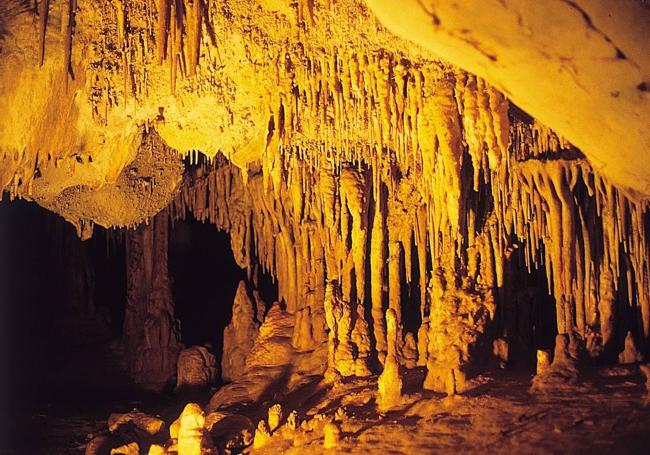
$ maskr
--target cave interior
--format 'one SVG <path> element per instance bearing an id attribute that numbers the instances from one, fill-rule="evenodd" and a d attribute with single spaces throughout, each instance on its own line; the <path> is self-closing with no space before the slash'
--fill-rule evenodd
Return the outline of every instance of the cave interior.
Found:
<path id="1" fill-rule="evenodd" d="M 4 0 L 0 12 L 0 238 L 0 453 L 193 455 L 251 453 L 447 453 L 485 451 L 527 453 L 645 453 L 650 442 L 650 184 L 649 150 L 650 5 L 628 0 L 615 7 L 599 0 L 532 2 L 489 1 L 474 7 L 449 0 L 408 0 L 398 9 L 389 0 Z"/>

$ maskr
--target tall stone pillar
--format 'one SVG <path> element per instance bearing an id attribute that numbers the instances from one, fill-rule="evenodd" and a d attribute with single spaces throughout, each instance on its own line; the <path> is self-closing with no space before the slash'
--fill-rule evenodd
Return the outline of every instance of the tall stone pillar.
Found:
<path id="1" fill-rule="evenodd" d="M 144 388 L 154 390 L 162 390 L 168 383 L 172 383 L 176 372 L 176 362 L 181 346 L 175 319 L 168 270 L 168 214 L 164 211 L 157 215 L 152 222 L 128 233 L 126 240 L 127 297 L 123 337 L 128 371 L 135 382 Z"/>

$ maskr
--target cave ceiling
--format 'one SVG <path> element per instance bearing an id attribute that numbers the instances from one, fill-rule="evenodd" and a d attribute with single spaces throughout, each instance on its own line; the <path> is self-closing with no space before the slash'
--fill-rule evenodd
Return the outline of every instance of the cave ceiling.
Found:
<path id="1" fill-rule="evenodd" d="M 406 141 L 407 135 L 422 134 L 419 116 L 426 115 L 429 82 L 452 75 L 458 86 L 474 73 L 482 78 L 467 86 L 493 86 L 539 122 L 562 135 L 555 140 L 577 146 L 594 169 L 637 201 L 650 195 L 650 167 L 646 162 L 648 145 L 647 122 L 649 111 L 648 7 L 631 0 L 612 7 L 603 1 L 489 2 L 478 7 L 471 2 L 404 2 L 399 9 L 384 0 L 306 1 L 99 0 L 46 0 L 35 2 L 11 0 L 0 6 L 0 100 L 4 109 L 0 132 L 0 187 L 12 195 L 31 199 L 81 227 L 95 222 L 105 226 L 132 226 L 154 215 L 170 202 L 178 190 L 182 174 L 181 157 L 197 150 L 213 158 L 219 151 L 244 170 L 272 147 L 331 150 L 365 159 L 380 149 L 416 149 L 425 155 L 435 146 L 433 137 Z M 408 112 L 403 100 L 415 96 L 425 100 Z"/>

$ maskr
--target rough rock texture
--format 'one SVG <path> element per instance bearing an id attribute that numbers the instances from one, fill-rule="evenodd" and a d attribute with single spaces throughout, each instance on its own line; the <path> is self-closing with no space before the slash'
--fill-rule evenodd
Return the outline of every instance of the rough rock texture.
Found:
<path id="1" fill-rule="evenodd" d="M 380 410 L 387 410 L 401 404 L 402 387 L 403 385 L 399 373 L 399 364 L 396 354 L 398 346 L 397 333 L 397 319 L 394 310 L 390 309 L 386 312 L 387 330 L 387 354 L 384 363 L 384 368 L 378 380 L 378 405 Z"/>
<path id="2" fill-rule="evenodd" d="M 649 109 L 648 86 L 647 28 L 650 14 L 643 2 L 628 0 L 614 6 L 608 2 L 555 0 L 531 7 L 526 1 L 502 2 L 494 0 L 478 6 L 445 1 L 430 5 L 410 0 L 396 9 L 391 1 L 369 0 L 367 5 L 394 31 L 423 45 L 422 49 L 382 29 L 362 0 L 329 1 L 233 0 L 225 6 L 214 0 L 119 0 L 63 0 L 38 2 L 38 8 L 18 0 L 9 0 L 2 12 L 2 59 L 0 65 L 0 102 L 5 108 L 5 121 L 0 127 L 0 189 L 35 200 L 79 225 L 92 221 L 107 225 L 133 225 L 158 211 L 174 190 L 180 174 L 172 163 L 161 164 L 154 174 L 138 166 L 133 176 L 124 170 L 149 148 L 141 140 L 154 128 L 166 146 L 156 147 L 169 157 L 168 146 L 185 154 L 198 149 L 212 157 L 220 150 L 241 166 L 260 158 L 272 130 L 292 140 L 287 143 L 306 142 L 315 147 L 334 131 L 345 132 L 333 143 L 339 148 L 367 138 L 363 113 L 373 109 L 384 113 L 400 107 L 380 102 L 389 85 L 402 90 L 410 84 L 406 76 L 409 64 L 420 66 L 440 57 L 483 77 L 538 119 L 563 134 L 584 151 L 594 167 L 612 182 L 646 196 L 650 193 L 647 167 L 641 157 L 649 145 L 644 122 Z M 361 76 L 367 64 L 386 76 L 388 86 Z M 330 107 L 305 111 L 302 107 L 332 99 Z M 372 141 L 387 136 L 386 124 L 378 125 Z M 361 100 L 356 109 L 345 109 L 350 99 Z M 153 196 L 146 194 L 153 178 L 156 186 Z M 124 210 L 113 207 L 112 200 L 121 200 Z M 331 70 L 342 77 L 326 78 Z M 422 71 L 427 80 L 434 75 Z M 300 136 L 291 134 L 297 126 Z"/>
<path id="3" fill-rule="evenodd" d="M 139 188 L 147 185 L 147 171 L 133 181 L 119 183 L 119 177 L 143 150 L 141 137 L 154 128 L 166 145 L 184 154 L 198 149 L 213 157 L 220 150 L 241 165 L 259 158 L 265 146 L 269 128 L 283 128 L 280 110 L 292 110 L 289 101 L 295 89 L 314 95 L 314 85 L 299 87 L 295 84 L 307 74 L 334 63 L 337 48 L 346 59 L 347 49 L 354 50 L 361 35 L 377 50 L 401 41 L 378 27 L 361 0 L 349 0 L 336 5 L 310 2 L 234 0 L 226 4 L 213 0 L 45 0 L 36 7 L 20 0 L 11 0 L 2 11 L 0 78 L 0 102 L 5 108 L 5 121 L 0 127 L 0 187 L 54 209 L 76 223 L 93 219 L 105 225 L 133 225 L 152 215 L 151 207 L 172 193 L 179 176 L 172 165 L 155 180 L 161 195 L 153 200 Z M 130 213 L 115 212 L 107 201 L 107 192 L 125 200 L 138 202 Z M 74 193 L 70 203 L 86 202 L 82 220 L 76 219 L 80 209 L 67 211 L 68 192 Z"/>
<path id="4" fill-rule="evenodd" d="M 144 387 L 159 391 L 175 378 L 177 356 L 182 347 L 180 343 L 175 319 L 168 272 L 168 232 L 169 218 L 164 210 L 150 223 L 126 234 L 127 288 L 127 302 L 125 312 L 123 339 L 127 356 L 127 368 L 134 381 Z"/>
<path id="5" fill-rule="evenodd" d="M 246 359 L 255 342 L 259 333 L 260 322 L 257 319 L 257 312 L 246 285 L 246 281 L 241 280 L 238 286 L 232 309 L 232 318 L 230 324 L 224 329 L 223 344 L 223 352 L 221 364 L 221 377 L 223 381 L 232 381 L 238 378 L 244 371 L 246 364 Z"/>
<path id="6" fill-rule="evenodd" d="M 176 452 L 180 455 L 203 455 L 205 446 L 205 431 L 204 426 L 205 420 L 205 416 L 201 407 L 195 403 L 187 403 L 178 419 L 170 428 L 170 436 L 175 442 Z"/>
<path id="7" fill-rule="evenodd" d="M 532 3 L 526 0 L 473 2 L 408 0 L 401 2 L 398 9 L 391 0 L 367 0 L 367 4 L 392 31 L 435 52 L 440 57 L 485 79 L 534 117 L 564 136 L 584 152 L 594 167 L 611 181 L 646 196 L 650 195 L 650 168 L 645 161 L 644 151 L 650 150 L 650 136 L 647 132 L 647 119 L 650 112 L 650 57 L 648 53 L 650 20 L 650 7 L 647 2 L 634 0 L 611 1 L 603 0 L 552 0 Z"/>
<path id="8" fill-rule="evenodd" d="M 278 297 L 252 341 L 261 312 L 241 286 L 224 350 L 227 374 L 238 379 L 213 395 L 208 411 L 241 406 L 264 407 L 301 388 L 324 390 L 342 402 L 367 406 L 379 372 L 380 409 L 405 405 L 403 372 L 417 364 L 427 369 L 417 388 L 454 395 L 467 390 L 497 338 L 504 363 L 539 352 L 535 390 L 570 388 L 580 379 L 580 357 L 633 360 L 648 352 L 650 337 L 650 172 L 644 160 L 648 147 L 648 9 L 640 2 L 566 1 L 408 2 L 367 1 L 384 23 L 422 46 L 412 45 L 380 26 L 363 1 L 261 0 L 44 0 L 33 2 L 9 0 L 0 7 L 0 99 L 6 120 L 0 124 L 0 187 L 14 197 L 27 197 L 68 218 L 86 239 L 94 224 L 132 226 L 145 219 L 149 224 L 127 233 L 128 298 L 124 329 L 128 366 L 137 383 L 158 389 L 173 379 L 179 344 L 167 272 L 167 220 L 192 215 L 230 233 L 235 260 L 252 275 L 260 267 L 278 282 Z M 179 453 L 201 453 L 205 434 L 203 410 L 192 404 L 173 427 Z M 304 425 L 332 448 L 347 444 L 340 436 L 340 422 L 318 413 Z M 254 443 L 259 448 L 282 436 L 282 428 L 262 421 Z M 422 401 L 413 412 L 429 432 L 439 424 Z M 312 436 L 293 430 L 292 442 L 309 441 Z M 432 49 L 462 68 L 440 61 Z M 444 402 L 462 408 L 462 397 Z"/>
<path id="9" fill-rule="evenodd" d="M 421 68 L 408 70 L 411 91 L 389 86 L 386 111 L 373 111 L 377 121 L 366 124 L 371 131 L 384 125 L 387 132 L 381 148 L 350 148 L 343 154 L 338 147 L 315 149 L 274 145 L 275 131 L 260 166 L 250 166 L 245 174 L 222 158 L 204 165 L 188 177 L 170 212 L 173 217 L 182 217 L 188 210 L 230 232 L 237 263 L 246 268 L 259 264 L 278 279 L 279 297 L 294 318 L 294 346 L 305 348 L 328 337 L 330 371 L 346 376 L 367 374 L 386 358 L 385 310 L 393 308 L 400 328 L 403 314 L 418 315 L 407 329 L 417 340 L 419 362 L 428 366 L 427 388 L 452 393 L 464 390 L 467 376 L 475 373 L 473 358 L 483 358 L 492 336 L 504 335 L 517 348 L 519 340 L 534 324 L 538 339 L 553 344 L 554 333 L 569 334 L 591 355 L 623 349 L 616 322 L 636 328 L 645 347 L 650 333 L 650 282 L 648 276 L 648 205 L 625 196 L 589 166 L 580 153 L 508 105 L 506 99 L 478 79 L 453 71 L 430 69 L 438 78 L 422 78 Z M 543 309 L 535 298 L 512 298 L 520 291 L 516 273 L 539 273 L 553 298 Z M 405 334 L 398 328 L 400 364 L 414 361 Z M 525 315 L 548 315 L 540 320 L 523 323 Z M 617 308 L 636 308 L 619 314 Z"/>
<path id="10" fill-rule="evenodd" d="M 176 390 L 179 393 L 195 391 L 205 391 L 211 386 L 215 384 L 218 377 L 218 371 L 215 357 L 205 346 L 193 346 L 179 352 L 177 363 Z"/>
<path id="11" fill-rule="evenodd" d="M 284 312 L 278 303 L 270 308 L 260 329 L 259 334 L 246 360 L 246 366 L 241 376 L 235 381 L 220 388 L 212 397 L 207 407 L 208 412 L 246 406 L 252 403 L 261 403 L 281 397 L 284 389 L 302 384 L 312 376 L 323 374 L 327 365 L 326 353 L 324 344 L 314 350 L 298 351 L 292 344 L 293 323 L 295 315 Z M 266 418 L 266 408 L 264 412 Z"/>
<path id="12" fill-rule="evenodd" d="M 129 413 L 119 413 L 111 414 L 108 419 L 108 425 L 109 431 L 114 432 L 118 431 L 121 426 L 133 423 L 138 428 L 153 436 L 161 431 L 165 425 L 164 421 L 158 418 L 139 412 L 131 412 Z"/>
<path id="13" fill-rule="evenodd" d="M 650 280 L 648 270 L 647 166 L 634 159 L 649 147 L 642 119 L 647 118 L 647 56 L 638 40 L 649 18 L 646 7 L 626 1 L 609 20 L 603 3 L 551 1 L 530 9 L 525 2 L 493 2 L 489 20 L 470 6 L 437 1 L 434 8 L 412 1 L 396 10 L 389 2 L 369 1 L 382 20 L 425 47 L 412 46 L 380 27 L 363 2 L 215 1 L 103 1 L 70 0 L 4 9 L 0 78 L 7 121 L 0 132 L 1 187 L 55 209 L 79 225 L 80 235 L 89 235 L 90 220 L 115 225 L 131 224 L 151 214 L 176 186 L 179 166 L 169 147 L 189 155 L 196 165 L 199 150 L 214 159 L 221 150 L 240 169 L 214 173 L 200 166 L 175 199 L 172 217 L 182 216 L 187 209 L 231 232 L 234 255 L 241 266 L 260 265 L 278 280 L 280 300 L 294 317 L 293 347 L 308 351 L 329 338 L 331 368 L 340 375 L 368 375 L 386 359 L 385 309 L 394 309 L 398 327 L 418 336 L 418 363 L 427 365 L 426 387 L 451 393 L 464 389 L 473 359 L 491 330 L 512 332 L 505 296 L 515 287 L 509 275 L 512 268 L 543 269 L 556 305 L 556 331 L 583 340 L 591 353 L 620 350 L 616 308 L 626 301 L 636 316 L 627 321 L 645 351 L 650 333 Z M 138 368 L 168 377 L 175 349 L 172 311 L 165 305 L 148 311 L 149 333 L 147 349 L 158 361 L 139 353 Z M 480 78 L 438 62 L 428 47 L 491 80 L 517 103 L 579 145 L 590 161 L 564 140 L 511 105 L 505 97 Z M 412 340 L 398 328 L 399 363 L 413 363 Z M 106 209 L 106 200 L 137 200 L 132 212 Z M 155 198 L 131 189 L 135 187 L 162 188 Z M 562 34 L 549 33 L 548 17 Z M 403 313 L 416 314 L 414 321 L 402 321 Z M 510 47 L 512 32 L 523 38 Z M 407 306 L 419 300 L 419 313 Z"/>

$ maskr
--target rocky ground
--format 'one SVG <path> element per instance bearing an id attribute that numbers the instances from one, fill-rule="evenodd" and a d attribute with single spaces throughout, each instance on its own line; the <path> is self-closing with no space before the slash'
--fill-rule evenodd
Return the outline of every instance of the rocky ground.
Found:
<path id="1" fill-rule="evenodd" d="M 584 371 L 580 385 L 559 392 L 529 393 L 530 377 L 520 373 L 499 371 L 479 377 L 474 388 L 463 395 L 449 397 L 420 390 L 425 371 L 418 368 L 404 373 L 404 405 L 384 414 L 376 411 L 376 377 L 365 379 L 349 379 L 326 385 L 315 378 L 290 393 L 277 381 L 275 398 L 280 398 L 283 411 L 280 426 L 260 448 L 244 450 L 255 453 L 436 453 L 489 451 L 495 453 L 645 453 L 650 439 L 650 407 L 644 405 L 646 390 L 638 366 L 613 366 Z M 170 396 L 130 397 L 126 394 L 103 395 L 53 404 L 30 418 L 23 430 L 18 444 L 3 453 L 60 454 L 83 453 L 90 438 L 106 431 L 108 415 L 113 412 L 128 412 L 135 408 L 151 414 L 159 414 L 169 424 L 181 405 Z M 239 409 L 254 422 L 264 415 L 274 400 L 264 400 Z M 340 431 L 333 450 L 324 449 L 324 426 L 331 420 Z M 298 429 L 291 431 L 285 421 L 291 410 L 297 410 Z"/>

